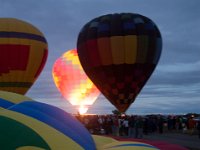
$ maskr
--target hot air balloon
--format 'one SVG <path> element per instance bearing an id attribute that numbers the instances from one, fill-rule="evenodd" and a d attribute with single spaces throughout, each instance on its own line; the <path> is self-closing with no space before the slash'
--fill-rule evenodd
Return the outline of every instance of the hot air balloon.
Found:
<path id="1" fill-rule="evenodd" d="M 9 108 L 0 111 L 0 149 L 4 150 L 25 149 L 30 149 L 61 150 L 65 149 L 76 150 L 81 150 L 86 149 L 91 150 L 95 150 L 96 148 L 95 144 L 92 137 L 89 132 L 78 120 L 68 113 L 54 106 L 34 101 L 24 101 Z"/>
<path id="2" fill-rule="evenodd" d="M 73 49 L 66 52 L 59 58 L 55 61 L 52 71 L 53 78 L 56 86 L 63 96 L 66 99 L 73 105 L 77 106 L 79 110 L 79 114 L 80 112 L 82 114 L 87 112 L 89 106 L 90 106 L 94 103 L 98 96 L 99 96 L 100 92 L 92 82 L 87 76 L 83 70 L 80 64 L 76 49 Z"/>
<path id="3" fill-rule="evenodd" d="M 90 21 L 84 25 L 78 36 L 77 47 L 78 55 L 82 66 L 84 70 L 89 77 L 97 87 L 110 102 L 121 112 L 125 112 L 134 101 L 136 97 L 139 93 L 151 75 L 155 68 L 159 60 L 161 53 L 162 42 L 161 35 L 158 28 L 153 21 L 146 17 L 139 14 L 129 13 L 121 13 L 119 14 L 109 14 L 98 17 Z"/>
<path id="4" fill-rule="evenodd" d="M 148 150 L 158 150 L 158 148 L 154 146 L 141 141 L 142 142 L 135 141 L 135 139 L 133 139 L 130 141 L 126 138 L 122 141 L 114 139 L 115 138 L 110 137 L 95 135 L 92 136 L 96 144 L 96 148 L 99 149 L 103 149 L 101 150 L 105 149 L 120 150 L 145 150 L 143 149 Z M 120 137 L 115 137 L 118 138 Z"/>
<path id="5" fill-rule="evenodd" d="M 100 149 L 104 149 L 121 150 L 161 150 L 165 149 L 176 150 L 187 150 L 186 148 L 179 145 L 169 143 L 169 142 L 162 141 L 158 140 L 159 141 L 151 140 L 141 139 L 127 138 L 116 136 L 117 137 L 112 137 L 96 135 L 92 135 L 93 138 L 96 144 L 96 146 L 97 150 Z"/>
<path id="6" fill-rule="evenodd" d="M 26 22 L 17 19 L 11 18 L 0 18 L 0 90 L 18 93 L 21 94 L 25 94 L 29 89 L 37 78 L 42 70 L 46 61 L 48 52 L 47 49 L 47 42 L 44 36 L 37 28 L 30 24 Z"/>

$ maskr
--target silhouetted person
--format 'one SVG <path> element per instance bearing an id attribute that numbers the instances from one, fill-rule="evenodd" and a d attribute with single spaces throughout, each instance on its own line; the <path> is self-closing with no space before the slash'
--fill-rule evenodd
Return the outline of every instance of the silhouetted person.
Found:
<path id="1" fill-rule="evenodd" d="M 200 119 L 197 124 L 198 136 L 200 139 Z"/>
<path id="2" fill-rule="evenodd" d="M 144 134 L 147 135 L 148 133 L 148 129 L 149 131 L 148 126 L 149 122 L 148 124 L 148 118 L 145 118 L 144 123 L 144 127 L 143 131 L 144 129 Z"/>
<path id="3" fill-rule="evenodd" d="M 141 117 L 139 117 L 136 119 L 135 126 L 135 138 L 142 138 L 143 136 L 143 122 Z"/>
<path id="4" fill-rule="evenodd" d="M 135 132 L 134 134 L 135 130 L 135 120 L 133 116 L 132 115 L 129 119 L 129 137 L 132 137 L 133 139 Z"/>
<path id="5" fill-rule="evenodd" d="M 158 121 L 158 125 L 159 133 L 162 134 L 163 132 L 163 124 L 164 122 L 162 117 L 160 116 L 159 115 Z"/>

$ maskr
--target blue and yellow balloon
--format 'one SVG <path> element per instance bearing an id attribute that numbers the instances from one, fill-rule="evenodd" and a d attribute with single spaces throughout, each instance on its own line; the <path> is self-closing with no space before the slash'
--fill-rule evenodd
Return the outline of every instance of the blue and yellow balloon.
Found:
<path id="1" fill-rule="evenodd" d="M 96 148 L 94 141 L 87 129 L 76 119 L 72 116 L 66 112 L 56 107 L 46 104 L 34 101 L 25 101 L 20 103 L 6 109 L 0 110 L 0 149 L 6 150 L 17 149 L 33 149 L 58 150 L 66 149 L 77 150 L 81 150 L 86 149 L 91 150 L 95 150 Z"/>

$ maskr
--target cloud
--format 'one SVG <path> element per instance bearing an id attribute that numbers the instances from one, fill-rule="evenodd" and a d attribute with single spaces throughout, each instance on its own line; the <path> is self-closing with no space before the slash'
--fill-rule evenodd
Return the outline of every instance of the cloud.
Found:
<path id="1" fill-rule="evenodd" d="M 199 71 L 200 73 L 200 61 L 196 61 L 198 62 L 188 63 L 180 63 L 168 64 L 160 66 L 158 66 L 157 70 L 158 72 L 167 73 L 184 73 L 193 72 L 197 72 Z"/>

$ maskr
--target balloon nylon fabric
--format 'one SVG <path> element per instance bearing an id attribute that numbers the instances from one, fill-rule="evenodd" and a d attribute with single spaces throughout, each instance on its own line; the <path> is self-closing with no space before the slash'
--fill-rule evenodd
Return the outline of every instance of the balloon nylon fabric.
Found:
<path id="1" fill-rule="evenodd" d="M 93 140 L 89 132 L 84 127 L 82 124 L 69 114 L 62 110 L 58 108 L 47 104 L 36 102 L 32 101 L 34 102 L 24 102 L 14 106 L 10 108 L 10 110 L 15 111 L 34 118 L 41 121 L 50 126 L 56 129 L 61 133 L 69 137 L 75 142 L 79 144 L 82 148 L 86 149 L 91 150 L 95 149 L 95 145 Z"/>
<path id="2" fill-rule="evenodd" d="M 52 73 L 54 81 L 55 84 L 58 89 L 65 98 L 67 100 L 73 105 L 77 105 L 81 106 L 82 105 L 86 105 L 87 107 L 93 104 L 97 98 L 100 93 L 100 92 L 92 82 L 87 76 L 82 68 L 79 59 L 77 55 L 77 50 L 75 49 L 71 49 L 73 50 L 69 50 L 56 60 L 53 66 Z"/>
<path id="3" fill-rule="evenodd" d="M 110 14 L 98 17 L 92 20 L 85 25 L 80 32 L 78 37 L 77 48 L 78 53 L 80 61 L 86 73 L 90 78 L 93 82 L 110 102 L 117 107 L 120 112 L 125 112 L 130 105 L 135 99 L 138 94 L 147 81 L 154 70 L 159 60 L 161 52 L 162 42 L 160 33 L 158 29 L 154 23 L 148 18 L 144 16 L 138 14 L 128 13 L 123 13 L 119 14 Z"/>
<path id="4" fill-rule="evenodd" d="M 5 150 L 17 149 L 18 148 L 29 145 L 46 149 L 46 150 L 50 150 L 50 149 L 47 143 L 37 133 L 30 128 L 23 124 L 18 121 L 12 119 L 7 116 L 1 116 L 0 114 L 0 134 L 1 132 L 0 139 L 0 149 Z"/>
<path id="5" fill-rule="evenodd" d="M 0 90 L 4 90 L 21 94 L 25 94 L 32 85 L 39 75 L 43 68 L 47 58 L 48 53 L 47 48 L 47 42 L 44 36 L 37 28 L 30 24 L 21 20 L 16 19 L 12 18 L 0 18 Z"/>
<path id="6" fill-rule="evenodd" d="M 15 93 L 3 91 L 0 91 L 0 108 L 4 108 L 5 109 L 10 107 L 21 102 L 26 101 L 32 101 L 31 98 L 30 98 L 26 96 Z"/>

